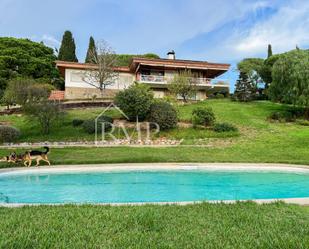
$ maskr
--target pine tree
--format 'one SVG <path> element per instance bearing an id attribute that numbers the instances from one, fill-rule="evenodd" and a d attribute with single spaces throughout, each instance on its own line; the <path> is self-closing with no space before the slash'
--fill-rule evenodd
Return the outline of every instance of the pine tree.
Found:
<path id="1" fill-rule="evenodd" d="M 234 96 L 236 100 L 243 102 L 246 102 L 252 100 L 255 94 L 256 90 L 256 88 L 252 81 L 246 73 L 242 72 L 240 72 L 239 78 L 236 83 L 235 88 Z"/>
<path id="2" fill-rule="evenodd" d="M 272 52 L 272 47 L 270 43 L 268 46 L 268 54 L 267 58 L 270 58 L 271 57 L 273 53 Z"/>
<path id="3" fill-rule="evenodd" d="M 97 53 L 95 43 L 94 38 L 91 36 L 89 40 L 89 44 L 86 57 L 85 62 L 86 63 L 94 63 L 93 58 L 92 60 L 93 54 L 91 53 L 95 53 L 95 54 Z"/>
<path id="4" fill-rule="evenodd" d="M 78 60 L 75 53 L 76 48 L 74 39 L 72 33 L 69 31 L 65 31 L 64 35 L 63 36 L 61 45 L 58 56 L 58 60 L 74 62 L 78 62 Z"/>

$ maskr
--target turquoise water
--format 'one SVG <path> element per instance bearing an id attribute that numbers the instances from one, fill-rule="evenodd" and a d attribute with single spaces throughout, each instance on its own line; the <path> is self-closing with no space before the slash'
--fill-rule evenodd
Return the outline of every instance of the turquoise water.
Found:
<path id="1" fill-rule="evenodd" d="M 301 173 L 263 172 L 215 171 L 183 170 L 181 171 L 144 171 L 114 172 L 62 173 L 14 174 L 0 175 L 0 202 L 5 203 L 112 203 L 135 202 L 164 202 L 187 201 L 226 200 L 284 198 L 309 197 L 309 173 Z"/>

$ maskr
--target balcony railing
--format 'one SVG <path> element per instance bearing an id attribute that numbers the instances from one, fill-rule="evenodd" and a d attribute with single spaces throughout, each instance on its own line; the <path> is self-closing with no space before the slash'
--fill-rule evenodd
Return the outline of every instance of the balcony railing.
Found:
<path id="1" fill-rule="evenodd" d="M 192 77 L 191 80 L 198 85 L 221 86 L 228 86 L 229 84 L 227 80 L 220 79 L 202 78 L 198 78 Z M 173 77 L 164 76 L 154 75 L 145 75 L 141 74 L 140 76 L 140 80 L 139 81 L 143 83 L 150 83 L 165 84 L 173 79 Z"/>

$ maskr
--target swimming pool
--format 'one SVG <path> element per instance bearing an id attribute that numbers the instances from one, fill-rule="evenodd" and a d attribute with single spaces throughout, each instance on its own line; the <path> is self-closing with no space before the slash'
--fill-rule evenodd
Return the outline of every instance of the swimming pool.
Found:
<path id="1" fill-rule="evenodd" d="M 309 171 L 304 170 L 299 172 L 276 170 L 247 170 L 243 169 L 237 170 L 198 168 L 178 168 L 171 170 L 149 170 L 143 169 L 102 171 L 98 170 L 66 171 L 57 171 L 57 169 L 48 171 L 29 171 L 4 173 L 0 174 L 0 203 L 48 204 L 71 203 L 125 203 L 158 202 L 184 202 L 218 200 L 242 200 L 265 199 L 298 198 L 309 197 Z"/>

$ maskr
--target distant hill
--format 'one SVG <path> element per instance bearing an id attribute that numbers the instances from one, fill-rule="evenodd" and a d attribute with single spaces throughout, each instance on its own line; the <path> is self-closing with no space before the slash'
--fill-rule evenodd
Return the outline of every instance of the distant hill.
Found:
<path id="1" fill-rule="evenodd" d="M 152 53 L 148 53 L 146 54 L 141 55 L 125 54 L 117 54 L 117 65 L 120 66 L 129 66 L 130 62 L 133 57 L 139 57 L 153 59 L 157 59 L 161 58 L 156 54 Z"/>

